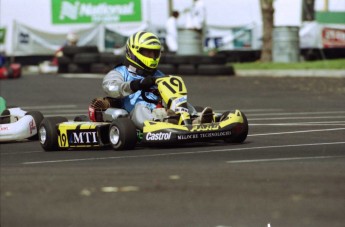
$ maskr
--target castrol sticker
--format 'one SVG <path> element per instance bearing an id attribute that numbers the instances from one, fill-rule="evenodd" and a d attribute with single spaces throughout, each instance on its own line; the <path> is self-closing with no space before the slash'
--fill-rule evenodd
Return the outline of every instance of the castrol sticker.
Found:
<path id="1" fill-rule="evenodd" d="M 160 133 L 155 133 L 149 132 L 146 136 L 146 140 L 149 141 L 161 141 L 170 140 L 171 136 L 171 132 L 167 133 L 159 132 Z"/>

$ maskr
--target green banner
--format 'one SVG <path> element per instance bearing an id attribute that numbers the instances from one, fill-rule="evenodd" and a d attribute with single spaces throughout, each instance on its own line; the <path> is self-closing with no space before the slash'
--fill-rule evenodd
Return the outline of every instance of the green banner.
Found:
<path id="1" fill-rule="evenodd" d="M 329 24 L 345 24 L 345 12 L 340 12 L 342 11 L 336 12 L 325 12 L 317 11 L 316 14 L 316 21 L 320 23 Z"/>
<path id="2" fill-rule="evenodd" d="M 6 29 L 4 28 L 0 28 L 0 44 L 4 44 L 5 42 L 6 33 Z"/>
<path id="3" fill-rule="evenodd" d="M 65 24 L 88 23 L 98 23 L 133 22 L 138 22 L 142 21 L 141 0 L 74 0 L 52 0 L 52 24 Z"/>

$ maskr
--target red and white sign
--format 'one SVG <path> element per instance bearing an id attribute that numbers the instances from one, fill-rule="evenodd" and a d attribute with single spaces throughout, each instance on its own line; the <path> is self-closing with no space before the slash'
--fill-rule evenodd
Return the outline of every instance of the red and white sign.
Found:
<path id="1" fill-rule="evenodd" d="M 326 28 L 323 28 L 322 33 L 322 39 L 323 47 L 326 48 L 336 48 L 334 47 L 340 48 L 344 48 L 345 46 L 345 29 Z"/>

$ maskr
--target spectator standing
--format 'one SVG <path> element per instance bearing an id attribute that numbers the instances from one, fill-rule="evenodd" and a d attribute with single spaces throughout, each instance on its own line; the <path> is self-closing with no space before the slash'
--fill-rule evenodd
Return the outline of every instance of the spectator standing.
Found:
<path id="1" fill-rule="evenodd" d="M 41 63 L 38 66 L 40 74 L 41 73 L 56 73 L 58 70 L 58 58 L 63 56 L 63 48 L 67 46 L 77 46 L 78 38 L 77 34 L 76 34 L 72 32 L 70 33 L 68 33 L 66 37 L 66 41 L 62 47 L 61 47 L 55 52 L 53 57 L 51 61 L 45 61 Z"/>
<path id="2" fill-rule="evenodd" d="M 178 35 L 177 24 L 177 20 L 179 16 L 179 12 L 177 11 L 173 11 L 166 23 L 166 44 L 168 48 L 168 52 L 173 53 L 175 54 L 178 48 Z"/>
<path id="3" fill-rule="evenodd" d="M 206 9 L 203 1 L 201 0 L 194 0 L 192 7 L 189 10 L 189 14 L 187 15 L 186 28 L 195 30 L 201 33 L 203 33 L 206 23 Z"/>
<path id="4" fill-rule="evenodd" d="M 77 43 L 79 39 L 77 34 L 73 32 L 71 32 L 67 34 L 66 39 L 66 43 L 55 52 L 54 57 L 52 61 L 52 65 L 57 66 L 58 64 L 58 57 L 64 56 L 63 55 L 63 48 L 66 46 L 77 46 Z"/>

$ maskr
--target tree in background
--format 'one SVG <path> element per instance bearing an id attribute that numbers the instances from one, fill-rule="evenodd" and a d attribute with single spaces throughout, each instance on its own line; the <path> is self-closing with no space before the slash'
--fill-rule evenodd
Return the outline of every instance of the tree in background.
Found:
<path id="1" fill-rule="evenodd" d="M 272 60 L 272 37 L 274 22 L 274 12 L 273 1 L 275 0 L 260 0 L 263 24 L 263 41 L 261 53 L 261 62 L 271 62 Z"/>

